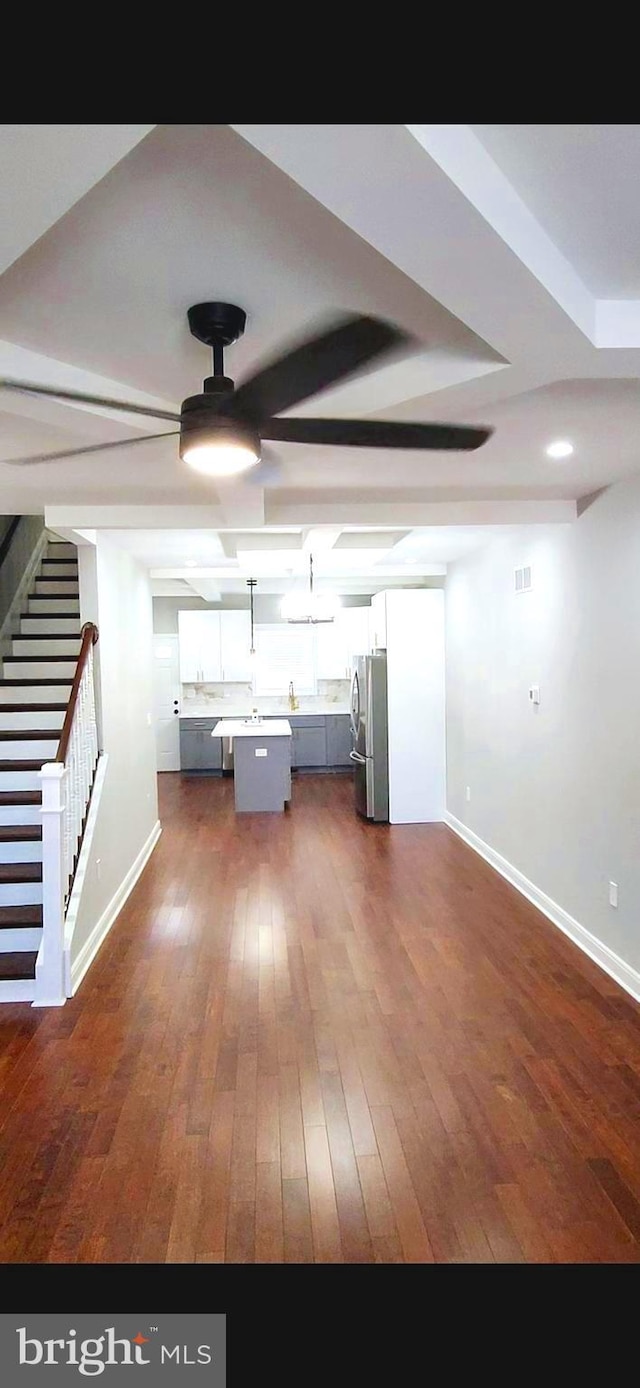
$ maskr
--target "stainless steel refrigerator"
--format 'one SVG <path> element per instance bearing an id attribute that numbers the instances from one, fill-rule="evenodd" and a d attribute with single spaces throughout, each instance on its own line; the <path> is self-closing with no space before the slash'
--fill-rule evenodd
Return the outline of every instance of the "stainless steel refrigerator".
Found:
<path id="1" fill-rule="evenodd" d="M 351 700 L 351 725 L 354 744 L 350 756 L 355 768 L 355 809 L 366 818 L 377 821 L 389 821 L 387 682 L 387 665 L 386 652 L 382 651 L 369 655 L 357 657 L 352 679 Z"/>

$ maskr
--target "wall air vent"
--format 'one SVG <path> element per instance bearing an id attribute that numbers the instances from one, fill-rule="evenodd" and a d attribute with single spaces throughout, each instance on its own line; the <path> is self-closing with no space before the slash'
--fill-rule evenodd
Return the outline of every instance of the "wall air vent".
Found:
<path id="1" fill-rule="evenodd" d="M 516 594 L 532 591 L 532 572 L 531 565 L 514 569 L 514 585 Z"/>

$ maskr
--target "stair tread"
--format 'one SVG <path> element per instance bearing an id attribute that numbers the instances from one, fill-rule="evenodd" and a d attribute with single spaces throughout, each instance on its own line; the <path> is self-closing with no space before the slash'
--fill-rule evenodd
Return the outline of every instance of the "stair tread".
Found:
<path id="1" fill-rule="evenodd" d="M 42 904 L 27 904 L 25 905 L 0 906 L 0 929 L 21 927 L 25 928 L 42 926 Z"/>
<path id="2" fill-rule="evenodd" d="M 0 714 L 25 712 L 36 714 L 41 711 L 51 712 L 49 711 L 64 712 L 68 706 L 67 703 L 46 703 L 37 702 L 7 703 L 0 703 Z M 47 729 L 48 734 L 59 730 L 53 729 Z"/>
<path id="3" fill-rule="evenodd" d="M 28 863 L 0 863 L 0 884 L 22 882 L 42 882 L 42 862 Z"/>
<path id="4" fill-rule="evenodd" d="M 44 663 L 67 663 L 77 659 L 76 653 L 67 653 L 62 652 L 53 655 L 41 654 L 43 655 L 15 654 L 3 657 L 3 663 L 21 663 L 32 662 L 37 664 Z"/>
<path id="5" fill-rule="evenodd" d="M 36 805 L 41 803 L 41 792 L 38 790 L 17 790 L 0 790 L 0 806 L 13 806 Z"/>
<path id="6" fill-rule="evenodd" d="M 41 601 L 58 601 L 64 598 L 74 596 L 73 594 L 67 593 L 46 593 L 44 594 L 31 592 L 28 597 L 28 601 L 34 600 Z M 70 615 L 76 615 L 75 613 Z"/>
<path id="7" fill-rule="evenodd" d="M 37 641 L 78 640 L 81 638 L 81 632 L 76 633 L 72 632 L 67 633 L 63 632 L 50 632 L 44 633 L 37 632 L 33 633 L 20 633 L 12 637 L 13 641 Z"/>
<path id="8" fill-rule="evenodd" d="M 0 687 L 5 686 L 18 686 L 27 687 L 50 686 L 58 686 L 66 684 L 72 685 L 73 681 L 72 676 L 62 676 L 57 678 L 39 677 L 32 678 L 15 676 L 0 678 Z"/>
<path id="9" fill-rule="evenodd" d="M 74 564 L 77 568 L 78 560 L 72 556 L 54 556 L 44 555 L 41 563 L 70 564 Z"/>
<path id="10" fill-rule="evenodd" d="M 59 729 L 35 729 L 19 728 L 17 729 L 0 729 L 0 742 L 7 741 L 59 740 Z"/>
<path id="11" fill-rule="evenodd" d="M 12 824 L 10 825 L 0 825 L 0 842 L 9 842 L 40 841 L 42 838 L 42 827 L 38 824 L 18 825 Z"/>
<path id="12" fill-rule="evenodd" d="M 20 614 L 21 619 L 30 620 L 46 620 L 69 619 L 80 620 L 80 613 L 72 611 L 63 611 L 58 610 L 48 615 L 44 613 L 24 611 Z M 64 594 L 59 596 L 64 598 Z"/>
<path id="13" fill-rule="evenodd" d="M 35 968 L 37 957 L 37 951 L 27 951 L 23 952 L 0 954 L 0 981 L 30 979 L 35 978 Z"/>
<path id="14" fill-rule="evenodd" d="M 43 757 L 35 759 L 6 759 L 0 760 L 0 771 L 6 772 L 15 771 L 23 772 L 34 771 L 39 771 L 44 764 L 52 759 L 49 757 Z"/>

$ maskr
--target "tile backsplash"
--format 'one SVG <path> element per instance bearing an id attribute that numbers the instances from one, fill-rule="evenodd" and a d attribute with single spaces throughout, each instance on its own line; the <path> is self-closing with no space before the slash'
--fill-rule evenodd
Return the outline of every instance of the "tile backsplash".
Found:
<path id="1" fill-rule="evenodd" d="M 256 707 L 262 713 L 278 712 L 290 709 L 287 694 L 272 696 L 254 696 L 249 682 L 203 684 L 182 684 L 183 711 L 187 711 L 189 703 L 212 706 L 212 712 L 224 713 L 225 709 L 234 706 Z M 317 680 L 317 695 L 299 696 L 299 711 L 312 711 L 320 705 L 335 704 L 343 708 L 349 704 L 350 694 L 350 680 Z"/>

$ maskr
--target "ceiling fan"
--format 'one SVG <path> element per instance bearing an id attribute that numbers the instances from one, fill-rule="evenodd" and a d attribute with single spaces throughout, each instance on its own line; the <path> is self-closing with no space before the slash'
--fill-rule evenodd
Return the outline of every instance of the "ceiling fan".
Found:
<path id="1" fill-rule="evenodd" d="M 97 453 L 180 434 L 179 450 L 182 460 L 201 473 L 218 477 L 232 476 L 260 463 L 262 440 L 314 445 L 423 450 L 476 450 L 493 433 L 490 428 L 449 424 L 313 418 L 281 418 L 279 413 L 339 382 L 373 360 L 410 341 L 405 331 L 377 317 L 358 315 L 345 316 L 321 333 L 295 346 L 238 387 L 224 373 L 224 350 L 243 335 L 247 316 L 241 308 L 227 303 L 211 302 L 195 305 L 187 311 L 191 334 L 213 350 L 213 375 L 204 380 L 202 393 L 187 398 L 177 413 L 51 386 L 0 378 L 0 389 L 127 412 L 177 424 L 177 430 L 6 460 L 20 466 Z"/>

